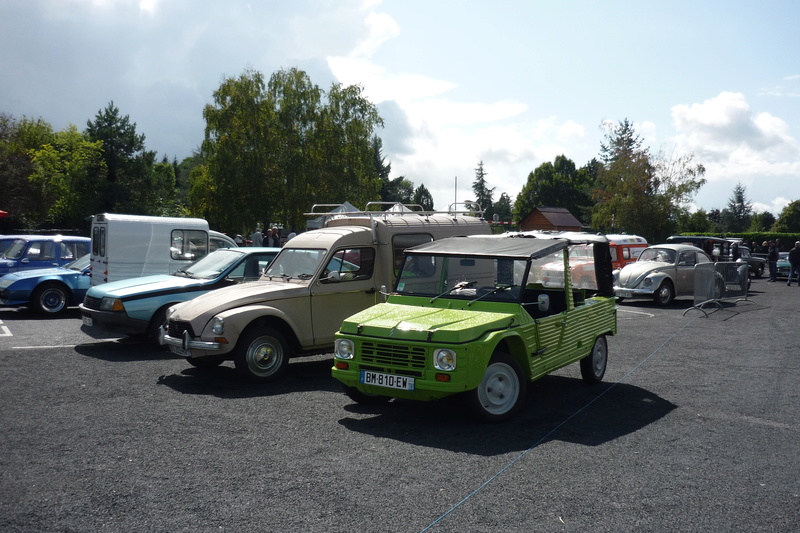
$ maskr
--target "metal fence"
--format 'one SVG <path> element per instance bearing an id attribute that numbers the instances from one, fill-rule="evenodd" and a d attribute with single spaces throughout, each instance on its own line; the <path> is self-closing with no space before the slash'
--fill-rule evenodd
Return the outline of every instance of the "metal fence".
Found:
<path id="1" fill-rule="evenodd" d="M 693 309 L 699 309 L 705 313 L 703 308 L 707 304 L 714 304 L 722 308 L 720 301 L 734 299 L 738 301 L 748 299 L 749 279 L 749 267 L 747 263 L 737 262 L 718 262 L 714 263 L 703 263 L 695 265 L 694 274 L 694 284 Z"/>

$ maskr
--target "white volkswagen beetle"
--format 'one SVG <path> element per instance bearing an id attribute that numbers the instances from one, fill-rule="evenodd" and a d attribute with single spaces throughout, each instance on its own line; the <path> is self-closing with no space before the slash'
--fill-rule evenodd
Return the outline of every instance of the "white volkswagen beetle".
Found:
<path id="1" fill-rule="evenodd" d="M 648 298 L 663 306 L 670 305 L 675 297 L 694 296 L 694 281 L 695 265 L 713 261 L 707 254 L 695 246 L 678 244 L 663 244 L 649 247 L 644 250 L 636 262 L 627 265 L 614 273 L 615 278 L 614 289 L 615 294 L 620 300 L 631 298 Z"/>

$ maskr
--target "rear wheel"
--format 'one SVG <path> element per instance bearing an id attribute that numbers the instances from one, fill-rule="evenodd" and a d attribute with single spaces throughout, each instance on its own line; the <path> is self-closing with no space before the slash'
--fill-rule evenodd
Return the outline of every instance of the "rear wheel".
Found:
<path id="1" fill-rule="evenodd" d="M 522 404 L 521 400 L 525 397 L 526 389 L 526 382 L 522 371 L 514 358 L 504 352 L 497 352 L 491 359 L 481 382 L 476 389 L 470 392 L 472 408 L 474 415 L 481 420 L 489 422 L 497 422 L 509 419 L 516 413 Z"/>
<path id="2" fill-rule="evenodd" d="M 659 305 L 663 306 L 667 306 L 671 304 L 674 298 L 674 289 L 672 283 L 668 280 L 664 280 L 655 293 L 653 297 L 654 302 Z"/>
<path id="3" fill-rule="evenodd" d="M 588 383 L 597 383 L 601 381 L 606 371 L 608 352 L 606 337 L 602 335 L 597 338 L 590 354 L 580 360 L 580 369 L 583 380 Z"/>
<path id="4" fill-rule="evenodd" d="M 35 290 L 31 303 L 35 310 L 41 314 L 50 315 L 57 315 L 66 310 L 69 301 L 70 295 L 67 288 L 62 285 L 51 283 L 43 285 Z"/>
<path id="5" fill-rule="evenodd" d="M 237 344 L 234 361 L 237 371 L 245 377 L 253 381 L 266 382 L 276 380 L 287 368 L 290 355 L 288 345 L 281 333 L 272 328 L 260 328 L 256 326 L 246 331 Z"/>

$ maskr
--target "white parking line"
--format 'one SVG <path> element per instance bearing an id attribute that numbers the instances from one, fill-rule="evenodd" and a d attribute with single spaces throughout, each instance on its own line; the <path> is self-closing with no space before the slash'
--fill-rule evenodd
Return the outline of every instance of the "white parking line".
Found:
<path id="1" fill-rule="evenodd" d="M 45 349 L 68 348 L 73 348 L 77 345 L 54 345 L 52 346 L 24 346 L 12 347 L 12 349 L 17 349 L 21 350 L 28 349 Z"/>
<path id="2" fill-rule="evenodd" d="M 10 331 L 7 326 L 3 325 L 3 321 L 0 321 L 0 336 L 13 336 L 13 335 Z"/>
<path id="3" fill-rule="evenodd" d="M 653 318 L 655 316 L 654 314 L 640 311 L 636 311 L 625 309 L 619 309 L 618 307 L 618 312 L 636 314 L 643 315 L 649 318 Z"/>

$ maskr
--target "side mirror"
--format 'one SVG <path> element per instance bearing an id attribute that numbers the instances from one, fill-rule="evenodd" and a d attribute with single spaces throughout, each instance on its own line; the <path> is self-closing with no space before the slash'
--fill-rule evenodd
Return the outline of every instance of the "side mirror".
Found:
<path id="1" fill-rule="evenodd" d="M 549 311 L 549 306 L 550 300 L 549 295 L 545 294 L 539 294 L 537 302 L 539 311 L 544 313 Z"/>
<path id="2" fill-rule="evenodd" d="M 325 276 L 320 279 L 320 283 L 337 283 L 341 280 L 340 271 L 329 271 Z"/>

